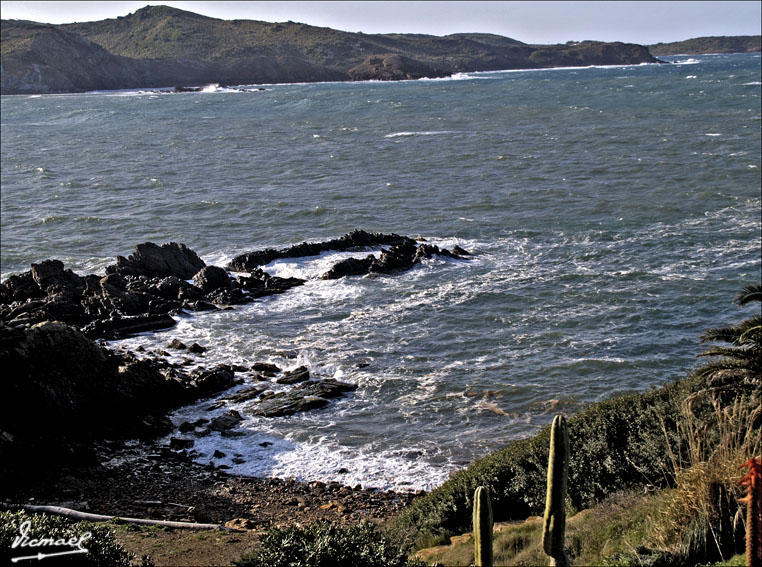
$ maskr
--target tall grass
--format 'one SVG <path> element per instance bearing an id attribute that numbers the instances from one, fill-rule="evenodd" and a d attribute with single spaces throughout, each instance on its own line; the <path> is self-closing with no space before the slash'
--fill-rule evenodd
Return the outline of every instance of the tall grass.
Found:
<path id="1" fill-rule="evenodd" d="M 739 483 L 741 476 L 740 465 L 759 453 L 762 448 L 762 431 L 758 426 L 762 408 L 745 397 L 739 396 L 731 403 L 723 405 L 714 395 L 701 401 L 701 396 L 693 396 L 683 404 L 680 418 L 677 422 L 677 437 L 669 435 L 667 427 L 663 426 L 664 435 L 678 441 L 669 442 L 671 475 L 675 486 L 674 496 L 657 519 L 654 534 L 658 546 L 683 558 L 689 562 L 696 560 L 723 560 L 743 550 L 744 518 L 742 506 L 738 501 L 743 497 L 743 490 Z"/>

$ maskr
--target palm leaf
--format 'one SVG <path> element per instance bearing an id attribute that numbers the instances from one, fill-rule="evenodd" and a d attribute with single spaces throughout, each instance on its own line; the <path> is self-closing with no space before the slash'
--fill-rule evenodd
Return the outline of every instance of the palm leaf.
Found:
<path id="1" fill-rule="evenodd" d="M 762 285 L 756 284 L 752 284 L 744 287 L 736 296 L 734 300 L 739 306 L 743 306 L 753 301 L 762 301 Z"/>

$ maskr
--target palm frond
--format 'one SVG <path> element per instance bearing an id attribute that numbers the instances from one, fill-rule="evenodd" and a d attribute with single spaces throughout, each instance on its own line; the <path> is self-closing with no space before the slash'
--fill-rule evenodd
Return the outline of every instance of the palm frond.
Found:
<path id="1" fill-rule="evenodd" d="M 720 341 L 730 343 L 736 345 L 741 345 L 741 338 L 744 334 L 757 327 L 762 327 L 762 316 L 755 316 L 740 323 L 741 324 L 710 329 L 704 332 L 701 338 L 702 342 Z M 750 336 L 756 336 L 753 331 Z"/>
<path id="2" fill-rule="evenodd" d="M 754 348 L 715 347 L 712 348 L 701 353 L 697 356 L 722 356 L 735 359 L 747 361 L 754 361 L 758 359 L 760 355 L 759 350 Z"/>
<path id="3" fill-rule="evenodd" d="M 734 298 L 735 303 L 740 306 L 743 306 L 753 301 L 762 301 L 762 285 L 756 284 L 746 285 Z"/>

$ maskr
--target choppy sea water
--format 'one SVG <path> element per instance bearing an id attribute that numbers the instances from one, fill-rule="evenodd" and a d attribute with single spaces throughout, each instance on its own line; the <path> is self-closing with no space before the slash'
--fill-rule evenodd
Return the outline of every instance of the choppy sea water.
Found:
<path id="1" fill-rule="evenodd" d="M 196 441 L 199 461 L 208 462 L 217 448 L 229 456 L 214 461 L 242 474 L 326 480 L 401 490 L 436 487 L 454 470 L 548 423 L 558 411 L 573 412 L 613 394 L 643 390 L 681 376 L 696 366 L 702 331 L 744 317 L 731 300 L 741 286 L 760 280 L 760 54 L 669 57 L 675 64 L 461 74 L 448 80 L 272 85 L 248 93 L 210 87 L 207 92 L 174 94 L 122 92 L 2 97 L 2 278 L 27 270 L 32 262 L 55 257 L 79 273 L 97 273 L 142 242 L 185 242 L 209 264 L 222 265 L 241 252 L 334 238 L 356 228 L 424 237 L 441 246 L 459 245 L 475 255 L 468 261 L 434 258 L 408 272 L 388 277 L 320 281 L 319 276 L 347 252 L 275 262 L 265 268 L 275 275 L 308 278 L 307 285 L 233 310 L 182 317 L 172 330 L 115 342 L 114 347 L 161 349 L 173 338 L 206 345 L 205 364 L 269 361 L 289 369 L 306 363 L 314 374 L 357 383 L 359 390 L 321 410 L 275 419 L 253 417 L 241 405 L 246 435 L 237 438 L 205 437 Z M 209 415 L 207 402 L 178 411 L 176 422 Z M 234 454 L 244 455 L 245 464 L 232 463 Z"/>

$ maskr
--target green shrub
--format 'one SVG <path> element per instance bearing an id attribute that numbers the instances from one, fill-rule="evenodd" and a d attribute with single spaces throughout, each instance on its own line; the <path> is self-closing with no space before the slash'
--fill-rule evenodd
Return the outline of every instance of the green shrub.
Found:
<path id="1" fill-rule="evenodd" d="M 28 556 L 44 553 L 46 554 L 73 550 L 72 546 L 45 546 L 33 547 L 29 546 L 12 548 L 13 541 L 21 535 L 22 524 L 29 522 L 28 531 L 25 527 L 25 532 L 30 540 L 41 538 L 63 539 L 78 538 L 89 532 L 91 536 L 82 542 L 82 547 L 89 551 L 85 553 L 67 555 L 46 559 L 45 566 L 62 565 L 117 567 L 129 567 L 133 555 L 127 551 L 117 542 L 111 529 L 104 525 L 87 522 L 74 522 L 57 516 L 32 514 L 22 511 L 0 511 L 0 561 L 7 565 L 13 557 Z"/>
<path id="2" fill-rule="evenodd" d="M 404 551 L 381 533 L 375 524 L 368 522 L 355 526 L 341 527 L 322 522 L 304 528 L 292 526 L 284 529 L 273 529 L 263 536 L 260 550 L 243 556 L 234 564 L 244 567 L 357 567 L 406 567 L 410 564 Z"/>

